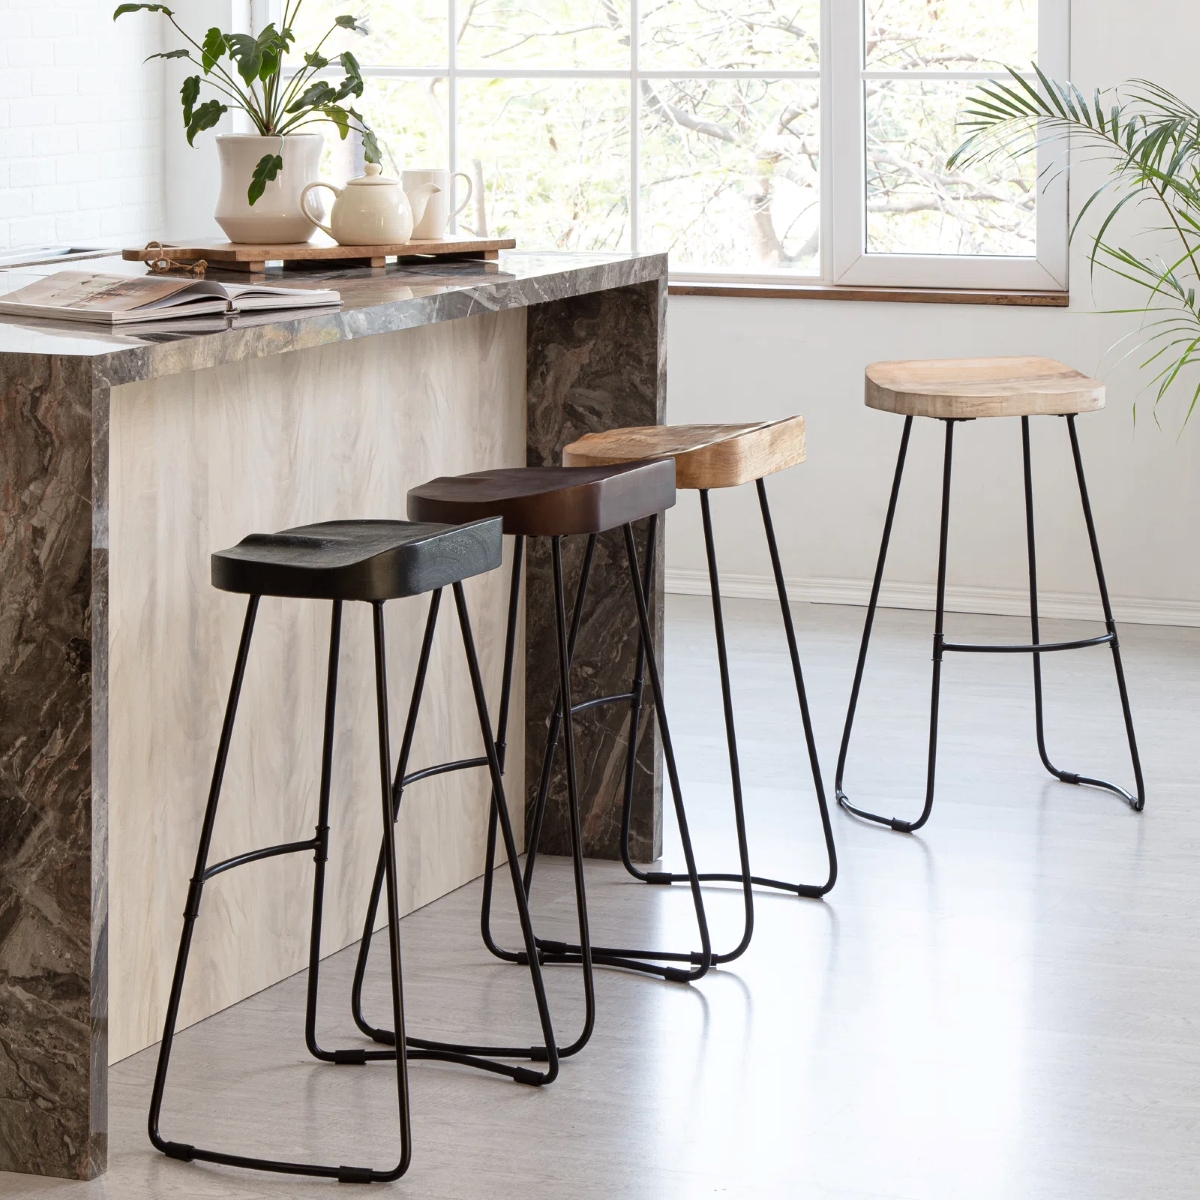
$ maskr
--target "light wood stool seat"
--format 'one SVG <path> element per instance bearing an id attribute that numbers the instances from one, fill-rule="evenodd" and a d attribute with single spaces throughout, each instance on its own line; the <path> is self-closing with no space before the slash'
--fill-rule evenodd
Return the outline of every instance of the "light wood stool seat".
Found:
<path id="1" fill-rule="evenodd" d="M 1028 654 L 1032 658 L 1036 739 L 1040 760 L 1050 775 L 1064 783 L 1094 787 L 1119 796 L 1137 813 L 1145 807 L 1145 786 L 1118 641 L 1087 488 L 1076 425 L 1077 414 L 1104 408 L 1105 386 L 1054 360 L 1036 357 L 1013 357 L 882 362 L 866 367 L 866 406 L 904 415 L 903 429 L 834 777 L 836 801 L 857 818 L 909 834 L 921 828 L 930 817 L 935 791 L 942 664 L 946 654 Z M 934 625 L 929 732 L 924 806 L 915 820 L 888 817 L 851 803 L 843 785 L 849 747 L 914 418 L 929 417 L 943 421 L 945 442 Z M 1030 606 L 1030 642 L 1013 644 L 959 642 L 945 637 L 945 618 L 953 449 L 958 424 L 980 417 L 1020 417 Z M 1040 640 L 1030 417 L 1037 415 L 1060 416 L 1065 423 L 1103 613 L 1105 633 L 1056 643 Z M 1136 790 L 1056 766 L 1046 749 L 1041 655 L 1108 645 L 1111 651 Z"/>
<path id="2" fill-rule="evenodd" d="M 868 407 L 909 416 L 957 420 L 990 417 L 1079 414 L 1104 408 L 1105 385 L 1055 360 L 1036 356 L 895 361 L 875 363 L 866 367 L 865 402 Z"/>
<path id="3" fill-rule="evenodd" d="M 792 416 L 776 421 L 741 424 L 728 424 L 631 427 L 587 434 L 563 449 L 563 466 L 596 466 L 673 457 L 676 465 L 676 488 L 697 490 L 736 487 L 806 461 L 804 417 Z"/>

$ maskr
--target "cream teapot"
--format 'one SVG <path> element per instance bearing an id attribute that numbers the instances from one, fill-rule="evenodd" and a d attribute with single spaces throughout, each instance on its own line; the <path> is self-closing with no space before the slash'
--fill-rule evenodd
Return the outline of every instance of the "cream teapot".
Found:
<path id="1" fill-rule="evenodd" d="M 324 182 L 309 183 L 301 192 L 300 206 L 317 226 L 341 245 L 360 246 L 403 244 L 410 239 L 414 225 L 421 220 L 430 197 L 441 190 L 431 183 L 419 184 L 406 193 L 399 182 L 382 176 L 379 164 L 366 163 L 364 175 L 348 181 L 343 189 Z M 306 201 L 310 192 L 318 188 L 326 188 L 336 194 L 327 226 L 320 222 L 307 207 Z"/>

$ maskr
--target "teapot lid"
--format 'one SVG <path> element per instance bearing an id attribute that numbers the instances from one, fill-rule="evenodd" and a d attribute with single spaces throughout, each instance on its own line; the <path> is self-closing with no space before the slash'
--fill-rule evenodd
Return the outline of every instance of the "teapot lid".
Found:
<path id="1" fill-rule="evenodd" d="M 386 177 L 381 174 L 382 169 L 380 164 L 367 162 L 364 166 L 364 175 L 348 180 L 346 186 L 397 185 L 397 181 Z"/>

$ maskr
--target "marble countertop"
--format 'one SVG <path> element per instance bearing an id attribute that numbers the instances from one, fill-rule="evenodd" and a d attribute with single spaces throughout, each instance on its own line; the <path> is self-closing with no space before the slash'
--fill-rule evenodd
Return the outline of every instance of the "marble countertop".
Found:
<path id="1" fill-rule="evenodd" d="M 154 328 L 153 323 L 117 330 L 0 316 L 0 374 L 32 358 L 87 359 L 96 385 L 110 386 L 445 321 L 508 308 L 518 308 L 667 277 L 667 256 L 662 254 L 546 253 L 507 251 L 498 260 L 390 264 L 386 269 L 267 270 L 265 283 L 302 288 L 336 288 L 343 297 L 342 309 L 302 315 L 254 314 L 235 326 L 194 317 L 195 328 Z M 0 271 L 0 293 L 11 291 L 64 268 L 59 263 Z M 70 264 L 67 268 L 136 275 L 145 273 L 145 266 L 114 256 Z M 209 278 L 246 283 L 246 274 L 210 271 Z"/>

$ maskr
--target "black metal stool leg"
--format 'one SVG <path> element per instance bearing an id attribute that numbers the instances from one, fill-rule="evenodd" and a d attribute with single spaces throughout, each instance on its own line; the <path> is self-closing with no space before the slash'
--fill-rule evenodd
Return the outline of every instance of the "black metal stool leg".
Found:
<path id="1" fill-rule="evenodd" d="M 463 1044 L 411 1036 L 406 1037 L 409 1058 L 450 1061 L 506 1076 L 522 1083 L 536 1085 L 551 1082 L 557 1072 L 557 1052 L 550 1043 L 540 1046 L 504 1046 Z M 425 682 L 440 603 L 441 590 L 433 592 L 396 775 L 391 785 L 393 826 L 397 818 L 404 787 L 415 780 L 479 765 L 494 767 L 491 809 L 497 814 L 502 832 L 509 820 L 502 785 L 498 791 L 499 761 L 484 705 L 480 718 L 485 744 L 485 758 L 442 764 L 406 775 L 405 771 L 410 753 Z M 376 1042 L 390 1047 L 395 1045 L 395 1031 L 372 1026 L 363 1016 L 362 989 L 379 897 L 380 869 L 377 865 L 357 963 L 352 994 L 352 1010 L 358 1027 Z M 545 1033 L 550 1019 L 540 972 L 540 963 L 535 961 L 530 968 L 539 1015 Z M 380 1051 L 354 1049 L 334 1052 L 335 1061 L 362 1061 L 394 1058 L 395 1050 Z M 492 1057 L 528 1059 L 552 1063 L 554 1069 L 547 1074 L 492 1061 Z M 468 624 L 462 629 L 474 689 L 478 666 Z M 518 900 L 518 913 L 528 914 L 523 889 Z M 465 617 L 465 605 L 459 604 L 460 627 Z M 511 838 L 511 825 L 505 835 L 507 847 Z M 483 693 L 480 681 L 477 704 Z"/>
<path id="2" fill-rule="evenodd" d="M 337 1053 L 324 1050 L 319 1046 L 316 1036 L 324 884 L 329 844 L 329 806 L 331 782 L 342 607 L 342 601 L 333 601 L 332 608 L 326 700 L 324 721 L 318 815 L 314 842 L 314 883 L 310 938 L 310 950 L 305 1025 L 305 1041 L 310 1054 L 323 1061 L 337 1062 Z"/>
<path id="3" fill-rule="evenodd" d="M 926 791 L 923 810 L 916 821 L 911 822 L 870 813 L 849 803 L 841 784 L 851 728 L 859 691 L 871 626 L 873 622 L 912 419 L 911 415 L 906 420 L 873 588 L 841 747 L 835 784 L 838 801 L 846 810 L 863 819 L 887 826 L 898 832 L 914 832 L 926 823 L 931 811 L 935 787 L 937 740 L 941 666 L 945 647 L 944 622 L 950 491 L 952 470 L 954 419 L 945 419 L 946 435 L 943 470 L 938 573 L 934 633 Z"/>
<path id="4" fill-rule="evenodd" d="M 866 659 L 878 601 L 912 427 L 913 416 L 906 416 L 904 425 L 881 540 L 848 707 L 835 774 L 835 796 L 840 806 L 862 818 L 889 825 L 893 824 L 891 820 L 876 817 L 852 805 L 843 788 L 844 774 L 851 734 L 862 683 Z"/>
<path id="5" fill-rule="evenodd" d="M 702 488 L 699 493 L 706 552 L 730 771 L 731 786 L 740 869 L 740 873 L 702 873 L 697 876 L 701 882 L 736 882 L 742 884 L 744 913 L 742 933 L 738 942 L 731 951 L 713 955 L 714 964 L 732 961 L 744 953 L 751 941 L 754 927 L 754 901 L 734 714 L 718 572 L 708 491 Z M 687 881 L 689 876 L 683 873 L 661 872 L 643 872 L 640 877 L 652 885 Z M 621 847 L 628 858 L 627 842 Z"/>
<path id="6" fill-rule="evenodd" d="M 585 1020 L 580 1036 L 564 1052 L 577 1053 L 589 1041 L 595 1025 L 595 996 L 593 962 L 587 909 L 581 823 L 579 808 L 572 714 L 573 710 L 570 683 L 571 646 L 568 639 L 560 537 L 552 537 L 551 542 L 559 668 L 559 689 L 558 712 L 568 714 L 563 722 L 573 874 L 580 940 L 579 959 L 582 969 L 585 1000 Z M 537 841 L 532 839 L 528 852 L 526 874 L 522 882 L 522 890 L 527 894 L 532 882 L 531 869 Z M 586 571 L 581 576 L 576 616 L 580 617 L 586 580 Z M 595 538 L 590 537 L 584 567 L 590 567 Z M 527 954 L 538 955 L 535 946 L 528 945 Z M 577 634 L 579 623 L 575 621 L 572 632 Z M 545 795 L 540 797 L 540 808 L 544 808 Z M 544 946 L 545 942 L 539 938 L 537 946 Z"/>
<path id="7" fill-rule="evenodd" d="M 403 1038 L 405 1030 L 399 920 L 398 874 L 395 850 L 390 747 L 383 604 L 378 602 L 372 604 L 381 796 L 381 809 L 388 921 L 387 926 L 391 991 L 394 1028 L 397 1035 L 396 1072 L 401 1131 L 402 1155 L 398 1167 L 387 1175 L 371 1172 L 371 1178 L 386 1181 L 400 1177 L 407 1170 L 411 1157 L 411 1127 L 408 1070 Z"/>
<path id="8" fill-rule="evenodd" d="M 515 536 L 514 542 L 501 695 L 497 726 L 497 755 L 503 772 L 506 759 L 506 741 L 515 653 L 517 619 L 519 605 L 524 542 L 524 536 Z M 494 796 L 489 815 L 480 917 L 482 939 L 487 949 L 495 956 L 511 962 L 519 961 L 516 953 L 502 949 L 495 941 L 491 931 L 491 911 L 498 830 L 498 811 Z"/>
<path id="9" fill-rule="evenodd" d="M 1089 500 L 1075 425 L 1074 415 L 1067 415 L 1067 421 L 1075 469 L 1103 610 L 1108 641 L 1112 650 L 1124 721 L 1136 783 L 1136 796 L 1115 784 L 1059 769 L 1051 762 L 1045 745 L 1041 663 L 1038 651 L 1032 654 L 1034 683 L 1037 744 L 1042 763 L 1050 773 L 1063 782 L 1100 788 L 1120 796 L 1136 811 L 1143 811 L 1145 800 L 1144 784 L 1115 625 L 1105 579 Z M 1040 645 L 1036 557 L 1029 422 L 1028 417 L 1022 417 L 1022 440 L 1030 588 L 1031 633 L 1034 645 Z"/>
<path id="10" fill-rule="evenodd" d="M 663 744 L 663 751 L 684 853 L 702 947 L 700 952 L 656 951 L 592 946 L 592 962 L 658 975 L 675 982 L 691 982 L 702 977 L 713 963 L 711 943 L 679 779 L 665 711 L 664 697 L 653 646 L 652 633 L 631 524 L 623 526 L 632 589 L 638 614 L 640 637 L 644 645 L 646 666 L 649 670 L 656 716 Z M 538 943 L 548 963 L 578 963 L 582 960 L 581 947 L 539 938 Z M 658 965 L 673 961 L 691 963 L 689 970 Z M 631 699 L 627 694 L 615 699 Z M 613 697 L 586 704 L 600 703 Z"/>
<path id="11" fill-rule="evenodd" d="M 323 865 L 322 853 L 327 846 L 327 801 L 340 626 L 340 604 L 335 604 L 331 631 L 330 672 L 326 711 L 326 738 L 322 769 L 322 798 L 317 833 L 313 839 L 249 852 L 208 867 L 207 859 L 259 598 L 250 596 L 214 769 L 193 878 L 190 884 L 182 934 L 151 1101 L 148 1124 L 151 1142 L 170 1157 L 286 1174 L 315 1176 L 356 1183 L 391 1182 L 403 1175 L 411 1162 L 411 1130 L 406 1062 L 403 1055 L 396 1058 L 401 1154 L 397 1167 L 382 1172 L 371 1168 L 301 1163 L 225 1153 L 163 1139 L 159 1131 L 161 1107 L 190 946 L 204 883 L 218 873 L 264 858 L 311 849 L 316 854 L 318 873 Z M 389 829 L 390 797 L 389 751 L 387 745 L 386 680 L 383 673 L 381 605 L 376 605 L 376 667 L 385 830 Z M 389 939 L 392 955 L 393 1007 L 397 1028 L 403 1029 L 402 993 L 400 989 L 399 933 L 394 846 L 388 863 Z M 309 1006 L 306 1015 L 306 1038 L 313 1047 L 310 1022 L 315 1006 L 315 977 L 310 980 Z M 314 892 L 313 937 L 319 947 L 321 891 Z"/>
<path id="12" fill-rule="evenodd" d="M 533 818 L 527 841 L 526 859 L 524 874 L 526 893 L 530 890 L 550 788 L 554 763 L 563 724 L 563 697 L 561 683 L 556 696 L 545 747 L 538 791 L 533 809 Z M 597 539 L 595 535 L 589 535 L 585 547 L 584 557 L 581 565 L 567 646 L 567 670 L 569 674 L 580 629 L 589 579 Z M 561 576 L 561 553 L 560 549 L 557 572 Z"/>
<path id="13" fill-rule="evenodd" d="M 259 596 L 251 596 L 247 607 L 201 831 L 194 872 L 190 882 L 184 914 L 184 923 L 171 988 L 149 1111 L 148 1132 L 152 1145 L 169 1156 L 189 1161 L 192 1157 L 193 1147 L 164 1139 L 159 1130 L 161 1108 L 194 928 L 206 876 L 207 862 L 219 799 L 259 601 Z"/>
<path id="14" fill-rule="evenodd" d="M 743 884 L 745 915 L 742 938 L 733 951 L 714 955 L 716 964 L 731 961 L 742 954 L 749 945 L 753 931 L 753 902 L 751 884 L 789 891 L 804 897 L 819 898 L 833 888 L 837 875 L 836 851 L 803 678 L 796 638 L 764 482 L 760 477 L 756 484 L 793 672 L 821 820 L 827 855 L 828 869 L 826 881 L 821 884 L 794 883 L 751 874 L 731 693 L 728 659 L 721 606 L 719 580 L 707 490 L 700 493 L 726 729 L 741 873 L 699 873 L 700 882 L 730 882 Z M 634 871 L 649 883 L 673 883 L 688 880 L 686 874 Z M 623 827 L 623 853 L 628 858 L 627 821 Z"/>
<path id="15" fill-rule="evenodd" d="M 565 1057 L 578 1053 L 589 1041 L 595 1025 L 595 993 L 586 898 L 581 822 L 579 816 L 573 728 L 572 721 L 562 722 L 562 711 L 574 711 L 570 687 L 570 663 L 581 622 L 583 606 L 596 538 L 589 535 L 580 575 L 570 634 L 567 629 L 560 536 L 551 539 L 557 641 L 559 657 L 559 687 L 544 753 L 543 766 L 532 831 L 527 841 L 526 868 L 522 882 L 523 892 L 528 897 L 532 881 L 532 866 L 536 858 L 536 847 L 548 794 L 554 753 L 564 727 L 573 872 L 579 933 L 579 961 L 583 967 L 585 1014 L 582 1030 L 575 1040 L 559 1049 L 559 1056 Z M 530 951 L 528 947 L 523 954 L 499 950 L 500 957 L 511 957 L 521 963 L 527 962 Z M 490 937 L 490 929 L 485 922 L 485 941 Z M 536 939 L 537 948 L 545 945 L 544 939 Z"/>
<path id="16" fill-rule="evenodd" d="M 399 762 L 392 787 L 393 803 L 393 822 L 397 820 L 405 782 L 405 774 L 415 732 L 416 723 L 424 688 L 440 606 L 441 592 L 440 588 L 432 594 L 400 751 Z M 365 1035 L 385 1044 L 395 1044 L 391 1031 L 381 1031 L 367 1022 L 363 1013 L 362 992 L 384 878 L 384 847 L 381 842 L 357 957 L 351 995 L 351 1011 L 356 1024 Z"/>
<path id="17" fill-rule="evenodd" d="M 536 942 L 520 870 L 519 855 L 506 802 L 499 759 L 492 736 L 481 675 L 474 645 L 462 583 L 454 583 L 453 588 L 482 736 L 484 740 L 493 791 L 493 802 L 497 810 L 524 942 L 544 1038 L 545 1058 L 549 1067 L 544 1074 L 518 1068 L 516 1078 L 521 1082 L 542 1084 L 552 1082 L 558 1074 L 559 1057 L 541 971 L 540 957 L 536 951 Z"/>
<path id="18" fill-rule="evenodd" d="M 651 882 L 651 873 L 642 870 L 632 862 L 630 846 L 633 795 L 636 781 L 638 737 L 643 702 L 644 684 L 645 650 L 639 630 L 634 677 L 630 694 L 630 713 L 620 840 L 621 859 L 627 872 L 644 882 Z M 643 593 L 649 595 L 652 590 L 658 514 L 649 517 L 643 573 Z"/>
<path id="19" fill-rule="evenodd" d="M 798 895 L 810 898 L 819 898 L 831 890 L 836 882 L 838 869 L 836 849 L 802 671 L 793 622 L 766 492 L 764 479 L 756 480 L 763 520 L 791 662 L 826 850 L 828 867 L 826 880 L 820 884 L 790 884 L 754 877 L 753 882 L 762 885 L 796 891 Z"/>

